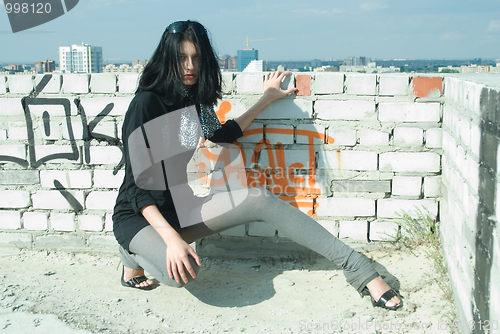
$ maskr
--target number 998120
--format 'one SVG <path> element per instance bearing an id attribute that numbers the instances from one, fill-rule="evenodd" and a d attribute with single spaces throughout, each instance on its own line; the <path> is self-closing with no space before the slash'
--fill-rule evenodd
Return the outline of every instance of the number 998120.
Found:
<path id="1" fill-rule="evenodd" d="M 26 13 L 41 14 L 45 14 L 50 13 L 52 9 L 50 3 L 34 3 L 30 4 L 26 3 L 6 3 L 5 6 L 6 10 L 8 14 L 13 13 L 17 14 L 19 13 L 28 14 Z"/>

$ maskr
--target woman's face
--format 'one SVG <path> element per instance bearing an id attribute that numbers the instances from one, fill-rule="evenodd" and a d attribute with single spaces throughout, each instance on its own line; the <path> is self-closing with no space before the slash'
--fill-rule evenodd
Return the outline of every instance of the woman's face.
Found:
<path id="1" fill-rule="evenodd" d="M 192 42 L 188 40 L 183 40 L 180 45 L 181 67 L 182 82 L 186 85 L 193 85 L 197 83 L 198 79 L 199 71 L 199 67 L 198 54 L 196 48 Z"/>

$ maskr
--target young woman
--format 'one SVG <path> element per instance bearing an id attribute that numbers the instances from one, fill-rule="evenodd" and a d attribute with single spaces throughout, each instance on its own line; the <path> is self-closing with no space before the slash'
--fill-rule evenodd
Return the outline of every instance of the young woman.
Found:
<path id="1" fill-rule="evenodd" d="M 256 188 L 246 189 L 247 194 L 241 203 L 228 209 L 216 195 L 201 199 L 194 196 L 186 187 L 186 167 L 200 138 L 205 138 L 217 143 L 230 143 L 242 136 L 242 132 L 263 109 L 272 102 L 296 91 L 295 87 L 284 91 L 279 85 L 288 72 L 266 73 L 263 94 L 256 104 L 238 118 L 221 125 L 212 108 L 221 97 L 221 75 L 218 63 L 205 29 L 200 23 L 192 21 L 180 21 L 171 24 L 167 27 L 155 52 L 143 72 L 136 94 L 127 111 L 123 126 L 123 141 L 126 164 L 124 181 L 120 189 L 113 215 L 114 233 L 118 242 L 121 259 L 124 265 L 121 280 L 122 285 L 133 288 L 151 289 L 153 282 L 144 276 L 144 269 L 164 284 L 181 288 L 195 278 L 202 264 L 199 257 L 189 244 L 198 239 L 243 224 L 256 221 L 266 222 L 296 242 L 326 257 L 342 268 L 348 282 L 360 292 L 368 292 L 371 296 L 373 305 L 395 310 L 403 304 L 397 293 L 388 286 L 374 269 L 369 261 L 332 235 L 314 220 L 264 189 Z M 181 228 L 180 217 L 186 206 L 188 214 L 194 213 L 200 220 Z M 158 153 L 158 146 L 174 154 Z"/>

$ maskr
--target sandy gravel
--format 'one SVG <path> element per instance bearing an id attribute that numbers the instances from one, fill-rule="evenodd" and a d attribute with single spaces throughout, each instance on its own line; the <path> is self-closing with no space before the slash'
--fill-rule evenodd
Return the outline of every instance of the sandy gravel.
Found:
<path id="1" fill-rule="evenodd" d="M 454 310 L 453 305 L 445 300 L 433 281 L 431 266 L 420 250 L 413 254 L 397 251 L 390 245 L 378 246 L 372 245 L 364 253 L 375 261 L 377 268 L 393 287 L 399 288 L 404 300 L 404 307 L 395 312 L 372 307 L 369 297 L 361 298 L 354 289 L 346 284 L 343 274 L 325 259 L 303 262 L 284 262 L 272 259 L 244 261 L 202 258 L 203 267 L 196 281 L 186 288 L 178 289 L 160 285 L 151 292 L 122 287 L 119 283 L 121 268 L 117 254 L 100 254 L 36 251 L 0 251 L 0 333 L 226 333 L 451 333 L 446 316 Z"/>

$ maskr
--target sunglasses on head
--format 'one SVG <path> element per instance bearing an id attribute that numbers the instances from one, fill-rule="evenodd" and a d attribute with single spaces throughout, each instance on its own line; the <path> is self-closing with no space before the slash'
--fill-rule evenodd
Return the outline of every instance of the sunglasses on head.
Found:
<path id="1" fill-rule="evenodd" d="M 177 21 L 173 23 L 170 24 L 167 28 L 169 33 L 174 34 L 182 32 L 186 29 L 188 25 L 191 25 L 195 32 L 200 36 L 206 34 L 206 30 L 203 25 L 197 22 L 193 22 L 188 20 L 186 21 Z"/>

